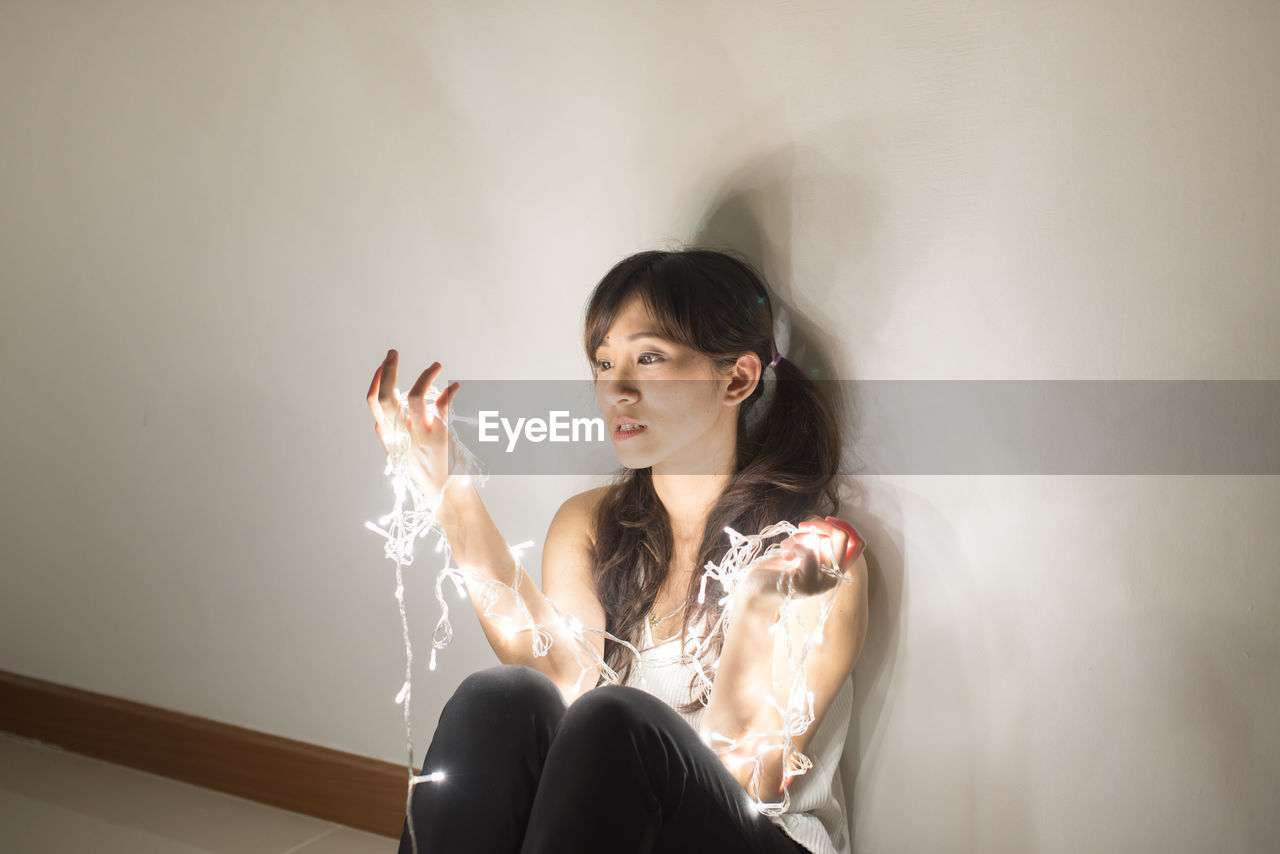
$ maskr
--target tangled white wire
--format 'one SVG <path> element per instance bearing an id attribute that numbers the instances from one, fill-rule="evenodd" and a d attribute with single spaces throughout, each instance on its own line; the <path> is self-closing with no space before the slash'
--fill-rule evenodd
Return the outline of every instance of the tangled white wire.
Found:
<path id="1" fill-rule="evenodd" d="M 443 770 L 415 774 L 410 710 L 413 654 L 404 599 L 403 569 L 412 563 L 415 540 L 437 533 L 436 552 L 443 554 L 444 564 L 435 578 L 435 597 L 442 613 L 433 632 L 429 669 L 436 669 L 436 652 L 451 643 L 453 635 L 443 586 L 451 580 L 460 598 L 478 595 L 482 615 L 496 622 L 507 636 L 529 631 L 534 657 L 545 656 L 553 643 L 552 628 L 568 636 L 582 669 L 574 691 L 580 694 L 585 676 L 598 668 L 598 685 L 619 683 L 619 675 L 585 638 L 589 634 L 611 639 L 639 658 L 636 646 L 601 629 L 585 627 L 574 615 L 564 613 L 548 598 L 554 618 L 541 624 L 533 618 L 519 589 L 524 570 L 518 558 L 531 541 L 508 547 L 517 563 L 513 586 L 450 565 L 452 556 L 445 533 L 434 514 L 442 495 L 427 496 L 409 476 L 406 457 L 409 446 L 407 396 L 397 390 L 399 409 L 394 426 L 386 438 L 388 453 L 385 473 L 390 477 L 396 499 L 391 512 L 366 527 L 386 538 L 385 555 L 395 562 L 395 593 L 400 613 L 405 654 L 405 680 L 394 700 L 404 708 L 408 760 L 407 824 L 414 854 L 419 850 L 412 815 L 412 796 L 416 784 L 444 780 Z M 841 584 L 850 580 L 835 568 L 823 567 L 823 571 L 837 580 L 837 586 L 824 596 L 817 624 L 808 628 L 794 607 L 796 600 L 789 575 L 781 616 L 770 632 L 783 632 L 787 659 L 794 663 L 785 709 L 771 694 L 764 699 L 778 714 L 782 728 L 737 740 L 712 732 L 709 745 L 719 754 L 749 752 L 755 762 L 748 789 L 759 813 L 775 816 L 786 812 L 790 805 L 790 781 L 812 768 L 812 762 L 791 743 L 814 723 L 813 693 L 807 689 L 804 663 L 813 644 L 821 642 L 823 629 Z M 725 633 L 733 618 L 735 589 L 757 561 L 782 549 L 778 542 L 765 547 L 768 539 L 798 532 L 790 522 L 780 521 L 751 536 L 726 528 L 731 545 L 719 564 L 707 563 L 700 583 L 699 604 L 705 601 L 709 581 L 718 583 L 722 591 L 720 616 L 678 660 L 694 668 L 704 696 L 713 687 L 719 658 L 707 669 L 701 662 L 716 637 Z M 781 801 L 764 803 L 758 798 L 765 755 L 780 749 L 785 760 Z M 465 473 L 455 476 L 482 486 L 487 479 L 480 461 L 450 433 L 455 452 L 465 463 Z M 429 403 L 440 393 L 432 385 L 425 396 Z M 643 668 L 636 669 L 644 686 Z"/>

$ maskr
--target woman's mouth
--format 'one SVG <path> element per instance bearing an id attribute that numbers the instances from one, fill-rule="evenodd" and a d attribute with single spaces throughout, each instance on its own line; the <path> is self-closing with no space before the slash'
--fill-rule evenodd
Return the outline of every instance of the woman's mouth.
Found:
<path id="1" fill-rule="evenodd" d="M 626 424 L 620 424 L 615 430 L 613 434 L 615 440 L 623 440 L 632 438 L 644 432 L 648 428 L 644 425 Z"/>

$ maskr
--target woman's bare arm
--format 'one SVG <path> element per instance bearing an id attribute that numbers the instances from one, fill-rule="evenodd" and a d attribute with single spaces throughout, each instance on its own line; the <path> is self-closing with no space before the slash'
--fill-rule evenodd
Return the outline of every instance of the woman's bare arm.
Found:
<path id="1" fill-rule="evenodd" d="M 446 533 L 457 566 L 483 583 L 468 585 L 470 597 L 488 641 L 502 663 L 526 665 L 538 670 L 554 681 L 569 701 L 595 684 L 599 669 L 590 666 L 591 650 L 598 656 L 603 652 L 603 638 L 589 632 L 584 643 L 561 625 L 556 609 L 586 628 L 604 628 L 604 614 L 591 581 L 588 525 L 592 506 L 590 492 L 574 496 L 564 503 L 550 524 L 543 554 L 544 594 L 516 561 L 472 484 L 453 481 L 447 488 L 436 515 Z M 534 638 L 526 617 L 508 588 L 517 588 L 530 619 L 549 635 L 552 640 L 544 655 L 534 656 Z M 487 607 L 484 581 L 496 582 L 497 598 Z M 555 608 L 547 598 L 554 594 Z"/>
<path id="2" fill-rule="evenodd" d="M 591 688 L 596 682 L 582 666 L 594 650 L 603 648 L 603 640 L 579 641 L 581 627 L 603 628 L 604 618 L 591 582 L 589 525 L 597 489 L 567 500 L 551 523 L 543 558 L 544 576 L 549 591 L 554 588 L 572 630 L 515 559 L 469 478 L 451 476 L 449 410 L 461 383 L 454 382 L 428 402 L 433 382 L 443 369 L 437 361 L 422 372 L 405 398 L 407 413 L 401 423 L 401 403 L 396 388 L 398 352 L 391 348 L 375 373 L 366 396 L 383 449 L 401 451 L 407 474 L 426 496 L 440 496 L 434 515 L 446 534 L 452 554 L 467 579 L 470 597 L 489 642 L 502 662 L 528 665 L 546 674 L 571 700 L 581 685 Z M 537 636 L 539 653 L 546 646 L 545 655 L 534 655 Z"/>
<path id="3" fill-rule="evenodd" d="M 704 737 L 716 735 L 740 744 L 737 748 L 721 752 L 722 761 L 750 794 L 764 804 L 781 802 L 786 768 L 780 737 L 764 735 L 781 730 L 784 723 L 776 710 L 765 699 L 771 695 L 782 709 L 788 708 L 788 692 L 795 669 L 793 660 L 789 660 L 782 631 L 769 633 L 778 616 L 779 598 L 765 588 L 743 591 L 743 600 L 735 607 L 703 725 Z M 852 583 L 836 587 L 836 600 L 823 627 L 822 640 L 812 646 L 804 663 L 807 688 L 814 693 L 813 720 L 806 730 L 792 739 L 792 751 L 804 752 L 860 653 L 867 631 L 866 559 L 861 555 L 844 571 Z M 811 597 L 799 602 L 796 614 L 812 633 L 817 624 L 824 597 Z M 762 740 L 771 747 L 761 754 L 757 792 L 751 785 Z M 803 638 L 793 631 L 794 656 Z M 722 748 L 726 742 L 711 740 L 712 748 Z"/>

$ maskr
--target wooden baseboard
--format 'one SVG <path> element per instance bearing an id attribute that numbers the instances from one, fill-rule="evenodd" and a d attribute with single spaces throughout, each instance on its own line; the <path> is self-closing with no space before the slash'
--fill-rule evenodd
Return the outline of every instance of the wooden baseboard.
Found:
<path id="1" fill-rule="evenodd" d="M 0 670 L 0 729 L 60 746 L 67 750 L 397 839 L 403 826 L 407 787 L 407 767 L 117 698 L 73 688 Z"/>

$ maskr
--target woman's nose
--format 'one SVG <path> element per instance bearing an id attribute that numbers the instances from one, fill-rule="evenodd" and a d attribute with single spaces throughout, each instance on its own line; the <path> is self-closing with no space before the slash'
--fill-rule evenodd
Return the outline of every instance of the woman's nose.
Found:
<path id="1" fill-rule="evenodd" d="M 604 387 L 600 390 L 602 398 L 606 401 L 614 405 L 625 402 L 634 402 L 638 397 L 638 389 L 636 385 L 630 378 L 615 376 L 603 381 Z"/>

